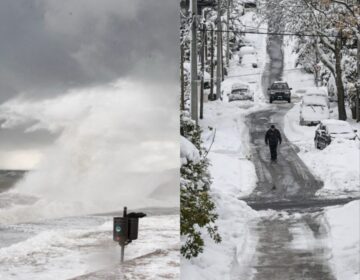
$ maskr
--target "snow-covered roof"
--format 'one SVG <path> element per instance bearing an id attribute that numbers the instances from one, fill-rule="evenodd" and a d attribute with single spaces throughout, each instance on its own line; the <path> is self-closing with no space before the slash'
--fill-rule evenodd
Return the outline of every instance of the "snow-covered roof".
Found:
<path id="1" fill-rule="evenodd" d="M 245 46 L 241 48 L 239 52 L 239 55 L 242 56 L 246 54 L 256 54 L 256 51 L 254 47 L 250 46 Z"/>
<path id="2" fill-rule="evenodd" d="M 334 125 L 345 126 L 349 126 L 349 123 L 345 121 L 341 120 L 329 119 L 325 120 L 322 120 L 321 123 L 325 125 Z"/>
<path id="3" fill-rule="evenodd" d="M 308 87 L 310 88 L 305 88 L 306 93 L 307 95 L 316 94 L 321 95 L 328 96 L 327 89 L 324 87 Z"/>
<path id="4" fill-rule="evenodd" d="M 326 125 L 329 132 L 329 133 L 334 134 L 343 134 L 348 133 L 353 134 L 354 132 L 353 128 L 352 128 L 348 122 L 339 120 L 329 119 L 328 120 L 324 120 L 323 119 L 322 124 Z"/>
<path id="5" fill-rule="evenodd" d="M 327 102 L 326 101 L 322 96 L 310 95 L 306 95 L 302 97 L 304 104 L 311 105 L 318 105 L 327 106 Z"/>
<path id="6" fill-rule="evenodd" d="M 231 88 L 232 90 L 239 89 L 249 89 L 250 87 L 250 85 L 244 82 L 236 82 L 238 83 L 234 83 Z"/>

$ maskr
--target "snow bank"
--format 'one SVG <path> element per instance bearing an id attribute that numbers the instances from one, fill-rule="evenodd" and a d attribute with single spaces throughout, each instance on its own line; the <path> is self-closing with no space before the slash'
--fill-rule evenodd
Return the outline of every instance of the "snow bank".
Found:
<path id="1" fill-rule="evenodd" d="M 332 250 L 332 255 L 331 262 L 333 263 L 334 273 L 337 280 L 358 280 L 360 276 L 360 266 L 359 268 L 360 259 L 360 199 L 349 203 L 344 206 L 330 208 L 325 212 L 325 216 L 328 222 L 330 232 L 328 241 Z"/>
<path id="2" fill-rule="evenodd" d="M 314 143 L 315 127 L 299 126 L 299 105 L 297 104 L 285 115 L 284 124 L 284 131 L 289 140 L 295 144 L 300 149 L 299 156 L 314 174 L 324 181 L 324 187 L 318 191 L 317 195 L 326 196 L 351 195 L 357 195 L 360 191 L 360 180 L 359 176 L 360 166 L 360 144 L 358 140 L 355 141 L 343 139 L 335 140 L 323 150 L 319 150 L 315 148 Z"/>
<path id="3" fill-rule="evenodd" d="M 234 102 L 230 103 L 217 101 L 206 104 L 204 118 L 200 124 L 203 130 L 203 139 L 205 146 L 209 147 L 216 129 L 215 139 L 208 156 L 211 164 L 210 171 L 213 181 L 211 188 L 211 195 L 216 205 L 217 212 L 219 216 L 216 223 L 223 241 L 217 245 L 204 233 L 205 248 L 203 253 L 196 258 L 190 260 L 182 259 L 181 268 L 181 279 L 233 279 L 231 278 L 243 279 L 252 273 L 249 268 L 254 255 L 257 241 L 256 235 L 250 232 L 249 223 L 257 217 L 257 212 L 248 207 L 246 203 L 239 198 L 250 194 L 256 185 L 257 179 L 255 168 L 250 160 L 250 153 L 248 129 L 245 123 L 245 114 L 260 109 L 264 106 L 245 102 Z"/>
<path id="4" fill-rule="evenodd" d="M 189 162 L 191 162 L 195 164 L 199 163 L 200 159 L 200 154 L 197 148 L 188 140 L 185 137 L 181 136 L 180 141 L 180 154 L 181 164 L 184 165 L 188 163 Z"/>

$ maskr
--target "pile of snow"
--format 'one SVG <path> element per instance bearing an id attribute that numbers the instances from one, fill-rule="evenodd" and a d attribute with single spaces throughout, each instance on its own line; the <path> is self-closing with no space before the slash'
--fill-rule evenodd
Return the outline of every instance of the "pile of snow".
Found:
<path id="1" fill-rule="evenodd" d="M 185 137 L 181 136 L 180 141 L 180 154 L 181 164 L 184 165 L 190 162 L 191 162 L 194 164 L 195 164 L 199 163 L 200 159 L 200 154 L 198 149 L 188 140 Z"/>
<path id="2" fill-rule="evenodd" d="M 360 276 L 360 230 L 360 199 L 349 203 L 344 206 L 330 208 L 325 212 L 325 216 L 328 223 L 329 231 L 329 240 L 327 241 L 332 249 L 332 257 L 330 261 L 333 263 L 334 273 L 337 280 L 358 280 Z"/>
<path id="3" fill-rule="evenodd" d="M 216 210 L 219 216 L 216 222 L 222 239 L 221 243 L 217 244 L 204 233 L 205 248 L 203 253 L 196 258 L 189 260 L 182 259 L 181 268 L 181 279 L 228 279 L 233 276 L 243 280 L 251 274 L 250 267 L 254 257 L 257 240 L 256 234 L 250 232 L 249 224 L 252 220 L 257 218 L 257 212 L 252 209 L 240 198 L 251 193 L 256 186 L 257 178 L 255 168 L 250 159 L 249 135 L 247 126 L 245 122 L 245 115 L 265 106 L 253 104 L 245 106 L 242 102 L 228 102 L 215 101 L 206 104 L 204 118 L 200 124 L 203 130 L 203 141 L 206 147 L 209 147 L 214 135 L 213 131 L 216 129 L 215 139 L 208 156 L 211 164 L 210 171 L 213 181 L 211 188 L 211 195 L 216 205 Z"/>
<path id="4" fill-rule="evenodd" d="M 316 149 L 314 144 L 315 126 L 299 126 L 299 105 L 297 104 L 285 115 L 284 122 L 284 131 L 288 139 L 296 145 L 300 149 L 299 156 L 313 173 L 317 177 L 324 181 L 324 187 L 318 191 L 317 195 L 326 196 L 351 195 L 359 194 L 360 190 L 360 180 L 359 176 L 360 166 L 360 145 L 359 140 L 336 139 L 328 146 L 323 150 Z"/>

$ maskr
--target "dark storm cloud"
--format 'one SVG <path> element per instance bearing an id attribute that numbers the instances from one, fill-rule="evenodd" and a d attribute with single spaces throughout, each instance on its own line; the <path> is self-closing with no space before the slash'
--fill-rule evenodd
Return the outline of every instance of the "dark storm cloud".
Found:
<path id="1" fill-rule="evenodd" d="M 135 153 L 146 153 L 138 148 L 140 140 L 149 141 L 142 149 L 156 150 L 158 144 L 151 142 L 162 140 L 177 144 L 178 136 L 177 90 L 178 76 L 178 0 L 8 0 L 0 0 L 0 114 L 9 111 L 9 117 L 23 116 L 28 122 L 46 121 L 51 122 L 53 115 L 46 110 L 47 114 L 38 114 L 38 110 L 45 110 L 49 105 L 41 105 L 44 99 L 59 97 L 66 93 L 68 97 L 84 89 L 101 88 L 121 78 L 139 86 L 144 94 L 140 96 L 135 108 L 124 108 L 134 112 L 134 124 L 130 127 L 137 141 L 133 148 L 124 140 L 118 139 L 127 146 L 132 158 L 139 158 Z M 18 126 L 12 126 L 0 129 L 0 164 L 7 165 L 7 159 L 1 156 L 10 152 L 16 155 L 29 150 L 42 152 L 43 148 L 51 147 L 58 139 L 60 132 L 53 134 L 45 129 L 24 133 L 29 126 L 26 121 Z M 60 106 L 54 109 L 62 117 L 67 118 L 66 111 Z M 172 148 L 168 148 L 169 152 L 168 159 L 174 159 Z M 131 131 L 124 124 L 121 132 Z M 124 96 L 121 100 L 126 104 L 128 96 Z M 29 113 L 33 101 L 35 108 Z M 146 117 L 140 115 L 148 110 Z M 124 90 L 121 94 L 131 95 Z M 174 155 L 179 150 L 175 146 Z M 144 126 L 144 121 L 150 125 Z"/>
<path id="2" fill-rule="evenodd" d="M 0 6 L 0 103 L 20 94 L 30 98 L 38 98 L 49 97 L 63 93 L 70 88 L 91 86 L 110 82 L 119 78 L 130 76 L 144 80 L 163 82 L 169 80 L 173 82 L 177 80 L 177 76 L 178 8 L 178 1 L 164 0 L 76 0 L 68 1 L 46 0 L 1 0 Z"/>

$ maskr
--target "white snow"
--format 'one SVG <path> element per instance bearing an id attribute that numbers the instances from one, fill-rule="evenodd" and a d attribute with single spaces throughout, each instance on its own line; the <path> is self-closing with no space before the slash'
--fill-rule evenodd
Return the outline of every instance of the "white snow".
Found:
<path id="1" fill-rule="evenodd" d="M 230 62 L 229 75 L 222 84 L 222 90 L 224 90 L 224 101 L 220 100 L 206 103 L 204 109 L 204 118 L 200 123 L 203 130 L 203 139 L 205 146 L 209 147 L 215 131 L 215 139 L 208 156 L 211 164 L 210 171 L 213 181 L 211 188 L 211 195 L 216 205 L 216 210 L 219 216 L 216 222 L 222 239 L 221 243 L 215 244 L 204 232 L 203 236 L 206 245 L 202 254 L 190 260 L 181 259 L 181 279 L 194 279 L 198 280 L 219 279 L 244 279 L 253 273 L 249 268 L 255 253 L 257 238 L 256 234 L 250 233 L 249 223 L 257 217 L 257 212 L 253 210 L 240 198 L 250 194 L 256 185 L 257 178 L 254 165 L 250 160 L 250 153 L 248 128 L 245 122 L 245 114 L 268 107 L 262 100 L 264 100 L 260 84 L 261 78 L 261 71 L 265 64 L 266 51 L 265 44 L 266 37 L 249 34 L 246 38 L 256 47 L 259 57 L 260 65 L 255 69 L 247 65 L 239 65 L 237 54 Z M 254 93 L 254 98 L 256 102 L 244 101 L 227 102 L 227 93 L 231 92 L 232 84 L 243 83 L 249 84 L 251 89 Z M 257 21 L 254 12 L 249 12 L 241 19 L 249 24 L 256 25 Z"/>
<path id="2" fill-rule="evenodd" d="M 329 233 L 327 241 L 332 251 L 332 256 L 330 261 L 333 263 L 334 273 L 336 275 L 336 279 L 341 280 L 358 280 L 360 276 L 360 244 L 359 240 L 360 234 L 360 199 L 349 203 L 344 206 L 333 207 L 326 210 L 325 217 L 327 221 Z"/>
<path id="3" fill-rule="evenodd" d="M 183 165 L 188 163 L 189 162 L 196 164 L 200 161 L 200 154 L 198 149 L 188 140 L 185 137 L 181 136 L 180 141 L 180 154 L 181 164 Z"/>
<path id="4" fill-rule="evenodd" d="M 334 141 L 327 147 L 323 150 L 316 149 L 314 145 L 315 126 L 300 126 L 299 122 L 300 110 L 299 100 L 293 99 L 295 104 L 293 108 L 285 115 L 284 122 L 284 132 L 289 140 L 295 144 L 301 150 L 298 154 L 304 162 L 315 175 L 324 181 L 324 187 L 318 191 L 317 195 L 321 196 L 360 195 L 360 179 L 359 175 L 360 169 L 360 151 L 359 140 L 354 140 L 338 139 Z M 298 91 L 298 98 L 306 94 L 308 89 L 314 87 L 313 75 L 297 71 L 292 71 L 286 72 L 285 68 L 285 76 L 289 84 L 293 86 L 295 91 Z M 295 56 L 290 54 L 292 46 L 291 42 L 285 49 L 286 67 L 292 68 Z M 335 107 L 330 115 L 333 120 L 329 120 L 328 122 L 338 123 L 337 119 L 337 108 Z M 352 122 L 348 120 L 352 127 L 359 131 L 360 125 Z M 303 81 L 303 83 L 298 83 L 298 81 Z"/>
<path id="5" fill-rule="evenodd" d="M 258 69 L 239 64 L 237 54 L 230 63 L 229 75 L 221 85 L 224 92 L 223 100 L 206 103 L 204 109 L 204 119 L 200 121 L 203 131 L 203 139 L 207 148 L 216 130 L 215 139 L 208 156 L 211 164 L 210 170 L 213 181 L 211 188 L 211 195 L 216 205 L 219 217 L 216 222 L 222 239 L 221 244 L 216 244 L 204 233 L 205 246 L 204 252 L 191 260 L 181 259 L 181 279 L 194 279 L 198 280 L 217 279 L 252 279 L 254 271 L 252 269 L 263 252 L 256 252 L 256 247 L 259 243 L 257 233 L 252 226 L 261 219 L 288 220 L 293 221 L 289 230 L 292 239 L 287 242 L 292 250 L 303 250 L 317 253 L 316 248 L 330 250 L 332 247 L 331 253 L 323 252 L 332 264 L 331 268 L 340 280 L 354 280 L 359 276 L 358 265 L 359 247 L 359 201 L 345 205 L 326 209 L 325 214 L 321 213 L 323 221 L 320 227 L 326 226 L 325 235 L 318 238 L 307 222 L 306 215 L 318 215 L 318 213 L 291 213 L 275 211 L 263 211 L 257 212 L 248 207 L 245 202 L 238 199 L 251 193 L 256 185 L 257 178 L 254 166 L 250 160 L 249 138 L 245 115 L 251 112 L 258 111 L 269 107 L 265 102 L 261 87 L 261 72 L 266 62 L 265 43 L 266 36 L 247 34 L 247 39 L 256 49 L 260 63 Z M 324 181 L 324 187 L 317 195 L 334 195 L 359 193 L 359 173 L 360 159 L 358 142 L 343 140 L 336 141 L 322 151 L 315 149 L 313 142 L 315 127 L 299 126 L 299 100 L 306 92 L 305 88 L 314 87 L 314 76 L 305 73 L 300 69 L 294 69 L 296 55 L 291 53 L 293 41 L 289 43 L 284 49 L 286 59 L 285 64 L 284 80 L 293 88 L 293 100 L 296 104 L 286 115 L 284 121 L 284 132 L 289 139 L 300 148 L 299 155 L 312 172 Z M 232 85 L 238 82 L 248 82 L 255 94 L 254 102 L 242 101 L 228 103 L 227 97 Z M 258 28 L 254 12 L 249 12 L 240 20 L 246 25 Z M 336 119 L 336 112 L 330 116 Z"/>

